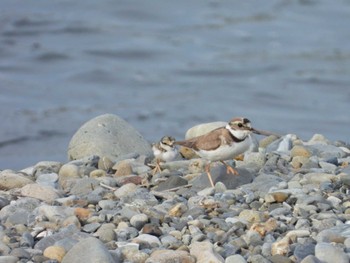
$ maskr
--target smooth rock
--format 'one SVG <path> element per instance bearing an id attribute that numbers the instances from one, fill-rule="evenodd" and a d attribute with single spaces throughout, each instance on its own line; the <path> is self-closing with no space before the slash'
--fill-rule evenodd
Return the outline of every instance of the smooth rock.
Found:
<path id="1" fill-rule="evenodd" d="M 146 263 L 170 263 L 168 262 L 194 263 L 196 262 L 195 258 L 192 256 L 186 251 L 176 250 L 178 251 L 170 250 L 166 250 L 162 249 L 160 250 L 155 250 L 145 262 Z"/>
<path id="2" fill-rule="evenodd" d="M 0 263 L 16 263 L 20 260 L 17 257 L 13 256 L 0 256 Z"/>
<path id="3" fill-rule="evenodd" d="M 161 243 L 158 237 L 152 235 L 146 234 L 140 234 L 139 236 L 133 239 L 133 242 L 139 244 L 145 243 L 147 244 L 151 247 L 160 247 L 161 245 Z"/>
<path id="4" fill-rule="evenodd" d="M 116 240 L 121 241 L 125 241 L 130 240 L 137 237 L 139 234 L 138 230 L 136 228 L 132 227 L 127 227 L 120 229 L 119 226 L 121 225 L 118 225 L 118 229 L 116 231 L 115 229 L 116 236 Z M 149 247 L 151 245 L 147 243 L 146 245 Z M 141 242 L 140 242 L 140 244 L 146 244 Z"/>
<path id="5" fill-rule="evenodd" d="M 23 247 L 27 247 L 32 248 L 34 245 L 34 237 L 28 232 L 24 232 L 21 237 L 20 242 L 20 246 Z"/>
<path id="6" fill-rule="evenodd" d="M 273 231 L 278 228 L 278 222 L 276 219 L 272 218 L 271 218 L 265 222 L 261 223 L 254 223 L 250 228 L 250 230 L 256 231 L 258 233 L 263 237 L 267 234 L 266 233 Z"/>
<path id="7" fill-rule="evenodd" d="M 162 235 L 163 233 L 161 229 L 156 225 L 149 223 L 147 224 L 145 224 L 141 231 L 141 233 L 146 234 L 148 234 L 153 235 L 158 237 Z"/>
<path id="8" fill-rule="evenodd" d="M 346 157 L 347 154 L 340 148 L 333 145 L 315 144 L 311 146 L 309 146 L 312 152 L 313 151 L 315 155 L 321 158 L 326 160 L 329 159 L 336 157 L 338 158 L 342 158 Z"/>
<path id="9" fill-rule="evenodd" d="M 44 173 L 46 174 L 41 174 L 37 176 L 36 180 L 36 184 L 37 183 L 44 186 L 50 186 L 54 188 L 57 188 L 58 182 L 58 174 L 56 173 Z"/>
<path id="10" fill-rule="evenodd" d="M 259 254 L 254 254 L 250 256 L 249 256 L 247 260 L 248 262 L 255 263 L 270 263 L 272 262 L 263 256 Z"/>
<path id="11" fill-rule="evenodd" d="M 61 224 L 61 225 L 65 227 L 65 226 L 74 225 L 79 229 L 81 228 L 81 224 L 79 220 L 76 216 L 72 216 L 65 218 Z"/>
<path id="12" fill-rule="evenodd" d="M 70 190 L 70 194 L 81 196 L 88 195 L 100 185 L 99 181 L 93 178 L 92 178 L 84 177 L 86 178 L 82 178 L 75 181 L 74 185 Z"/>
<path id="13" fill-rule="evenodd" d="M 147 215 L 142 213 L 140 214 L 139 214 L 132 216 L 130 220 L 130 224 L 136 228 L 136 229 L 141 230 L 146 223 L 147 223 L 149 219 Z"/>
<path id="14" fill-rule="evenodd" d="M 133 171 L 132 166 L 130 162 L 130 160 L 123 160 L 115 164 L 112 168 L 112 169 L 116 171 L 115 174 L 115 176 L 124 176 L 133 174 Z"/>
<path id="15" fill-rule="evenodd" d="M 62 222 L 66 217 L 73 216 L 74 214 L 74 209 L 70 207 L 57 206 L 41 205 L 36 209 L 36 213 L 40 216 L 43 217 L 52 222 Z"/>
<path id="16" fill-rule="evenodd" d="M 105 177 L 107 174 L 105 170 L 100 169 L 96 169 L 96 170 L 91 171 L 89 176 L 92 178 L 98 178 Z"/>
<path id="17" fill-rule="evenodd" d="M 266 161 L 266 156 L 264 153 L 260 152 L 246 152 L 244 155 L 244 163 L 247 167 L 254 166 L 259 170 L 263 167 Z"/>
<path id="18" fill-rule="evenodd" d="M 74 214 L 79 220 L 84 221 L 88 219 L 91 215 L 91 210 L 85 208 L 77 207 L 75 208 L 74 209 Z"/>
<path id="19" fill-rule="evenodd" d="M 116 263 L 108 250 L 102 242 L 97 239 L 92 237 L 87 238 L 82 240 L 75 245 L 73 247 L 63 258 L 62 263 L 82 263 L 80 262 L 89 263 Z"/>
<path id="20" fill-rule="evenodd" d="M 287 199 L 290 195 L 289 193 L 277 191 L 276 192 L 272 192 L 267 194 L 264 199 L 265 199 L 266 202 L 271 203 L 275 202 L 280 203 L 282 203 L 287 200 Z"/>
<path id="21" fill-rule="evenodd" d="M 103 210 L 112 210 L 116 208 L 117 207 L 117 203 L 113 200 L 101 200 L 98 202 L 98 206 Z"/>
<path id="22" fill-rule="evenodd" d="M 24 248 L 18 247 L 20 248 L 14 248 L 10 253 L 10 255 L 21 259 L 26 259 L 26 260 L 30 259 L 31 255 L 30 257 L 29 251 L 28 253 Z"/>
<path id="23" fill-rule="evenodd" d="M 346 248 L 350 248 L 350 237 L 349 237 L 344 240 L 344 244 Z"/>
<path id="24" fill-rule="evenodd" d="M 291 134 L 288 134 L 284 136 L 280 139 L 280 141 L 276 150 L 278 152 L 285 153 L 289 152 L 292 148 L 293 144 L 293 139 L 295 139 L 295 135 Z"/>
<path id="25" fill-rule="evenodd" d="M 28 184 L 30 184 L 34 183 L 32 180 L 22 175 L 14 173 L 15 172 L 7 171 L 5 171 L 7 170 L 0 172 L 0 190 L 8 190 L 16 188 L 20 188 Z"/>
<path id="26" fill-rule="evenodd" d="M 122 176 L 114 177 L 116 184 L 120 186 L 127 184 L 132 183 L 136 185 L 142 185 L 144 182 L 144 178 L 140 176 L 136 175 L 129 175 L 127 176 Z"/>
<path id="27" fill-rule="evenodd" d="M 249 183 L 253 181 L 254 176 L 247 169 L 239 168 L 234 168 L 238 171 L 238 175 L 234 175 L 230 173 L 228 174 L 225 166 L 220 164 L 221 165 L 215 166 L 217 167 L 211 166 L 211 173 L 214 184 L 217 182 L 221 182 L 225 185 L 227 189 L 235 189 L 242 185 L 248 184 Z M 206 173 L 202 173 L 201 175 L 192 181 L 193 187 L 199 189 L 203 189 L 211 186 L 210 182 L 209 181 L 208 176 Z"/>
<path id="28" fill-rule="evenodd" d="M 280 255 L 285 256 L 289 253 L 290 249 L 290 238 L 288 237 L 283 237 L 282 239 L 278 240 L 272 244 L 271 249 L 271 254 L 272 256 L 276 255 Z"/>
<path id="29" fill-rule="evenodd" d="M 52 235 L 47 236 L 43 238 L 35 244 L 34 248 L 39 250 L 44 251 L 47 247 L 55 245 L 56 242 L 69 238 L 75 241 L 79 241 L 86 238 L 90 237 L 91 236 L 87 234 L 79 231 L 74 225 L 70 225 L 70 226 L 63 228 L 58 232 Z"/>
<path id="30" fill-rule="evenodd" d="M 309 183 L 320 184 L 324 182 L 332 182 L 336 180 L 336 175 L 332 174 L 322 173 L 308 173 L 304 175 L 304 179 Z"/>
<path id="31" fill-rule="evenodd" d="M 128 195 L 132 194 L 137 188 L 137 185 L 136 185 L 132 183 L 129 183 L 122 186 L 115 191 L 114 190 L 114 195 L 118 198 L 122 198 L 127 196 Z"/>
<path id="32" fill-rule="evenodd" d="M 82 230 L 85 232 L 90 233 L 92 233 L 96 231 L 101 225 L 100 223 L 94 222 L 95 223 L 86 224 L 84 225 Z"/>
<path id="33" fill-rule="evenodd" d="M 295 145 L 291 150 L 290 156 L 293 158 L 294 157 L 298 156 L 308 158 L 310 157 L 312 153 L 305 147 L 301 145 Z"/>
<path id="34" fill-rule="evenodd" d="M 165 235 L 161 237 L 161 241 L 162 245 L 166 248 L 172 249 L 176 249 L 180 247 L 183 243 L 178 239 L 171 235 Z"/>
<path id="35" fill-rule="evenodd" d="M 283 181 L 281 178 L 272 174 L 261 173 L 256 177 L 254 179 L 252 183 L 243 185 L 243 188 L 248 190 L 248 192 L 250 191 L 263 198 L 265 197 L 268 192 L 269 194 L 271 187 L 276 187 L 280 184 L 279 183 Z"/>
<path id="36" fill-rule="evenodd" d="M 162 191 L 174 188 L 181 186 L 186 185 L 188 184 L 187 180 L 184 179 L 178 176 L 170 176 L 168 179 L 163 182 L 159 183 L 159 184 L 156 188 L 157 191 Z"/>
<path id="37" fill-rule="evenodd" d="M 177 203 L 176 205 L 171 208 L 168 212 L 168 214 L 172 217 L 181 217 L 188 209 L 188 207 L 183 203 Z"/>
<path id="38" fill-rule="evenodd" d="M 258 223 L 262 222 L 266 220 L 268 216 L 266 213 L 258 211 L 250 210 L 242 210 L 239 215 L 239 219 L 243 220 L 250 223 Z"/>
<path id="39" fill-rule="evenodd" d="M 279 255 L 275 255 L 273 256 L 272 256 L 268 259 L 273 263 L 293 263 L 293 261 L 289 258 L 285 256 Z"/>
<path id="40" fill-rule="evenodd" d="M 340 181 L 341 183 L 347 185 L 345 186 L 350 186 L 350 169 L 348 173 L 343 173 L 339 174 Z"/>
<path id="41" fill-rule="evenodd" d="M 28 225 L 34 218 L 31 219 L 30 215 L 35 209 L 35 208 L 40 206 L 40 201 L 36 199 L 25 197 L 12 202 L 11 203 L 0 210 L 0 220 L 1 222 L 10 221 L 10 223 L 15 225 L 18 224 L 23 224 Z"/>
<path id="42" fill-rule="evenodd" d="M 186 140 L 192 138 L 202 135 L 203 135 L 217 128 L 226 126 L 227 122 L 219 121 L 215 122 L 212 122 L 200 124 L 194 126 L 186 131 L 185 138 Z"/>
<path id="43" fill-rule="evenodd" d="M 137 188 L 135 191 L 124 197 L 121 200 L 126 203 L 131 203 L 136 206 L 141 207 L 147 207 L 151 206 L 152 207 L 156 205 L 158 205 L 158 199 L 151 193 L 146 189 L 144 188 Z"/>
<path id="44" fill-rule="evenodd" d="M 328 263 L 335 263 L 333 262 L 342 263 L 348 263 L 349 261 L 349 256 L 341 249 L 340 248 L 328 243 L 317 243 L 315 247 L 315 255 L 321 262 Z"/>
<path id="45" fill-rule="evenodd" d="M 142 155 L 152 156 L 153 154 L 150 144 L 143 138 L 137 130 L 124 120 L 116 115 L 110 114 L 105 114 L 94 118 L 82 125 L 74 135 L 69 143 L 68 152 L 68 158 L 71 160 L 79 159 L 93 154 L 95 155 L 108 157 L 112 160 L 117 158 L 120 156 L 135 152 Z"/>
<path id="46" fill-rule="evenodd" d="M 278 137 L 274 135 L 270 135 L 270 136 L 265 137 L 259 141 L 259 147 L 262 148 L 267 148 L 270 144 L 279 139 Z"/>
<path id="47" fill-rule="evenodd" d="M 204 242 L 195 242 L 191 244 L 190 249 L 190 254 L 195 257 L 197 261 L 195 262 L 200 263 L 205 263 L 209 262 L 214 263 L 220 263 L 224 262 L 224 260 L 222 256 L 217 253 L 214 249 L 213 244 L 207 241 L 202 241 Z"/>
<path id="48" fill-rule="evenodd" d="M 346 224 L 342 225 L 336 226 L 335 227 L 329 228 L 323 230 L 318 233 L 315 239 L 320 243 L 322 242 L 327 243 L 335 242 L 336 243 L 342 243 L 346 240 L 344 239 L 350 238 L 350 225 Z"/>
<path id="49" fill-rule="evenodd" d="M 0 210 L 4 207 L 10 204 L 10 200 L 9 200 L 6 198 L 0 196 Z"/>
<path id="50" fill-rule="evenodd" d="M 311 243 L 307 243 L 309 244 L 297 244 L 295 248 L 293 253 L 298 262 L 302 261 L 305 258 L 309 255 L 315 255 L 315 244 Z"/>
<path id="51" fill-rule="evenodd" d="M 313 255 L 310 255 L 306 257 L 299 263 L 324 263 L 322 262 L 317 258 Z"/>
<path id="52" fill-rule="evenodd" d="M 292 158 L 291 164 L 294 169 L 298 169 L 302 167 L 308 163 L 310 161 L 308 157 L 300 156 L 296 156 Z"/>
<path id="53" fill-rule="evenodd" d="M 122 251 L 122 253 L 124 260 L 123 262 L 138 263 L 144 263 L 149 257 L 150 256 L 146 253 L 145 252 L 132 249 L 128 249 L 124 248 Z"/>
<path id="54" fill-rule="evenodd" d="M 236 255 L 232 255 L 228 257 L 225 259 L 225 263 L 247 263 L 247 262 L 241 255 L 237 254 Z"/>
<path id="55" fill-rule="evenodd" d="M 310 140 L 309 139 L 308 144 L 331 144 L 331 141 L 327 139 L 324 135 L 320 134 L 314 134 Z"/>
<path id="56" fill-rule="evenodd" d="M 117 227 L 112 223 L 104 223 L 106 224 L 102 224 L 100 228 L 94 233 L 94 236 L 99 238 L 103 243 L 106 243 L 115 240 L 116 236 L 116 234 L 114 230 Z"/>
<path id="57" fill-rule="evenodd" d="M 78 166 L 73 164 L 67 163 L 68 164 L 64 164 L 60 169 L 58 174 L 59 176 L 59 185 L 65 190 L 70 190 L 70 189 L 72 185 L 72 180 L 74 183 L 74 180 L 78 179 L 82 176 L 80 176 L 79 168 Z"/>
<path id="58" fill-rule="evenodd" d="M 50 186 L 44 186 L 36 183 L 34 184 L 29 184 L 21 188 L 21 195 L 38 199 L 43 201 L 47 203 L 51 203 L 62 196 L 57 190 Z"/>
<path id="59" fill-rule="evenodd" d="M 43 253 L 44 256 L 50 259 L 57 260 L 59 262 L 61 262 L 63 259 L 66 253 L 65 249 L 63 247 L 59 246 L 50 246 L 46 248 Z"/>

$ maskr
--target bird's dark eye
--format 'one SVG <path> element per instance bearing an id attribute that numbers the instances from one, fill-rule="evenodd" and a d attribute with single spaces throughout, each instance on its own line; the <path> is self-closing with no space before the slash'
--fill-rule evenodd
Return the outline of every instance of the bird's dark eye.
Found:
<path id="1" fill-rule="evenodd" d="M 238 123 L 237 126 L 241 128 L 242 126 L 243 128 L 243 124 L 242 123 Z"/>

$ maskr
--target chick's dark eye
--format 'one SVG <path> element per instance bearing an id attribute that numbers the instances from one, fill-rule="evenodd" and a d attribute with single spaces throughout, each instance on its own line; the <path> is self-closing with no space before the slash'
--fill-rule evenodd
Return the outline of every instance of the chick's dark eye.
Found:
<path id="1" fill-rule="evenodd" d="M 242 126 L 243 128 L 243 124 L 242 123 L 238 123 L 237 126 L 241 128 Z"/>

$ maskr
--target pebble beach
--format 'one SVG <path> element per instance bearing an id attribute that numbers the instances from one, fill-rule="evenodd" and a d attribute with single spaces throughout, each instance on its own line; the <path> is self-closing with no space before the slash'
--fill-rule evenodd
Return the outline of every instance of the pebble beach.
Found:
<path id="1" fill-rule="evenodd" d="M 240 176 L 226 174 L 226 167 L 220 164 L 213 165 L 211 173 L 216 186 L 211 188 L 207 175 L 202 171 L 206 161 L 199 158 L 186 159 L 180 156 L 176 161 L 161 163 L 162 171 L 153 175 L 151 164 L 154 160 L 150 143 L 146 141 L 138 131 L 117 115 L 105 114 L 92 119 L 81 126 L 73 136 L 67 150 L 68 162 L 45 160 L 21 170 L 1 170 L 0 178 L 0 262 L 61 262 L 66 263 L 93 262 L 167 263 L 171 262 L 198 263 L 215 262 L 236 263 L 290 263 L 295 262 L 308 263 L 329 262 L 348 263 L 350 256 L 350 200 L 349 196 L 350 178 L 350 145 L 342 141 L 331 141 L 321 134 L 316 134 L 305 142 L 295 134 L 259 138 L 256 149 L 245 154 L 243 159 L 232 161 Z"/>

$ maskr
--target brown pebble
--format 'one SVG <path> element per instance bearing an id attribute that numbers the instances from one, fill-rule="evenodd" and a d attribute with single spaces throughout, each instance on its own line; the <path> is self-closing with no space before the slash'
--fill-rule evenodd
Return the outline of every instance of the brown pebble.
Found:
<path id="1" fill-rule="evenodd" d="M 116 170 L 115 175 L 116 176 L 124 176 L 133 174 L 132 167 L 130 163 L 131 162 L 124 160 L 126 161 L 121 161 L 117 163 L 117 164 L 113 166 L 113 170 Z"/>
<path id="2" fill-rule="evenodd" d="M 259 147 L 264 148 L 265 148 L 273 142 L 278 139 L 278 137 L 274 135 L 269 135 L 271 136 L 266 137 L 261 140 L 260 139 L 259 146 Z"/>
<path id="3" fill-rule="evenodd" d="M 269 220 L 263 223 L 255 223 L 251 226 L 250 230 L 252 230 L 258 232 L 262 237 L 266 235 L 266 233 L 270 232 L 276 229 L 277 229 L 278 225 L 276 219 L 272 218 L 269 219 Z"/>
<path id="4" fill-rule="evenodd" d="M 144 225 L 141 231 L 144 234 L 148 234 L 153 235 L 158 237 L 162 235 L 163 234 L 160 228 L 156 225 L 149 223 Z"/>
<path id="5" fill-rule="evenodd" d="M 291 157 L 300 156 L 309 158 L 312 154 L 310 151 L 303 146 L 301 145 L 295 145 L 291 150 Z"/>
<path id="6" fill-rule="evenodd" d="M 50 246 L 46 248 L 43 253 L 44 256 L 50 259 L 57 260 L 59 262 L 61 262 L 63 259 L 66 253 L 65 249 L 63 247 L 59 246 Z"/>
<path id="7" fill-rule="evenodd" d="M 92 178 L 96 178 L 105 177 L 107 174 L 105 170 L 100 169 L 96 169 L 96 170 L 91 171 L 89 176 Z"/>
<path id="8" fill-rule="evenodd" d="M 80 221 L 81 220 L 87 220 L 91 215 L 91 211 L 87 209 L 78 207 L 76 209 L 75 207 L 74 213 Z"/>
<path id="9" fill-rule="evenodd" d="M 172 217 L 181 217 L 183 213 L 187 211 L 187 207 L 183 203 L 179 203 L 175 205 L 169 210 L 168 214 Z"/>
<path id="10" fill-rule="evenodd" d="M 142 184 L 143 178 L 139 176 L 133 175 L 129 176 L 125 176 L 118 178 L 118 181 L 117 179 L 119 185 L 124 185 L 130 183 L 134 183 L 132 184 L 138 185 Z"/>

